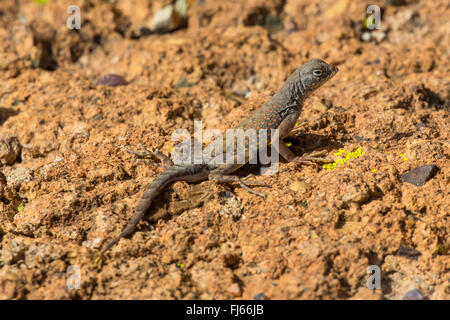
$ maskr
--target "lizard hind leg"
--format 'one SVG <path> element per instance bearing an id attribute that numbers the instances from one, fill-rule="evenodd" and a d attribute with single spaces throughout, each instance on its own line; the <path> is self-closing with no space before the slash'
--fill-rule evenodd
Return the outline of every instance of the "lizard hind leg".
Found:
<path id="1" fill-rule="evenodd" d="M 232 175 L 228 175 L 214 174 L 215 173 L 208 175 L 208 179 L 214 182 L 224 183 L 228 183 L 233 182 L 237 183 L 244 189 L 250 193 L 263 197 L 265 199 L 266 197 L 267 196 L 263 193 L 258 192 L 250 188 L 249 185 L 258 186 L 268 186 L 267 184 L 255 181 L 256 182 L 249 182 L 245 181 L 246 179 L 247 178 L 241 179 L 240 177 Z"/>

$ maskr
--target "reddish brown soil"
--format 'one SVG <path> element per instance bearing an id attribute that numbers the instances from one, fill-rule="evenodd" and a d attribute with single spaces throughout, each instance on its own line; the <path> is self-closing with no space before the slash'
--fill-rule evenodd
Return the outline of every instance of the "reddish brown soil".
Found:
<path id="1" fill-rule="evenodd" d="M 346 0 L 228 1 L 190 1 L 187 28 L 163 35 L 154 34 L 136 39 L 138 32 L 167 1 L 53 1 L 40 5 L 28 0 L 0 2 L 0 138 L 7 144 L 17 138 L 22 148 L 14 146 L 19 158 L 1 163 L 0 190 L 0 299 L 219 299 L 264 297 L 274 299 L 402 299 L 407 291 L 417 289 L 430 299 L 450 298 L 449 140 L 450 60 L 450 7 L 447 1 L 407 1 L 396 7 L 377 0 L 382 9 L 383 40 L 361 41 L 367 2 Z M 266 200 L 233 185 L 175 183 L 163 192 L 131 238 L 121 240 L 109 253 L 99 269 L 91 260 L 107 238 L 117 235 L 130 217 L 146 185 L 163 170 L 119 149 L 121 143 L 138 151 L 140 142 L 148 149 L 169 152 L 175 144 L 170 135 L 178 128 L 193 129 L 193 119 L 202 119 L 204 128 L 229 128 L 269 98 L 295 68 L 313 57 L 338 65 L 340 72 L 307 101 L 300 121 L 307 121 L 296 133 L 298 140 L 290 139 L 296 152 L 325 149 L 330 157 L 341 148 L 351 152 L 360 147 L 364 154 L 330 171 L 318 166 L 282 162 L 276 175 L 255 177 L 272 187 L 255 189 L 268 195 Z M 422 188 L 402 181 L 401 174 L 424 163 L 437 165 L 438 171 Z M 80 6 L 83 22 L 80 32 L 71 31 L 66 27 L 67 7 L 73 4 Z M 379 265 L 382 275 L 382 290 L 370 291 L 366 286 L 369 265 Z M 116 87 L 94 86 L 99 77 L 112 73 L 122 75 L 130 85 Z M 80 268 L 80 289 L 69 290 L 66 284 L 70 264 Z M 265 17 L 281 17 L 284 29 L 271 33 L 259 24 Z M 244 176 L 256 168 L 247 166 L 238 173 Z"/>

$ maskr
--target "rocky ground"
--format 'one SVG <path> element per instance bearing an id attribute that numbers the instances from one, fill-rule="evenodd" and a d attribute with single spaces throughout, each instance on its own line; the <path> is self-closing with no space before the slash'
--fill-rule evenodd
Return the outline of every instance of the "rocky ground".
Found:
<path id="1" fill-rule="evenodd" d="M 179 1 L 167 20 L 153 20 L 170 1 L 119 0 L 115 1 L 84 0 L 41 1 L 0 1 L 0 299 L 402 299 L 407 298 L 448 299 L 450 295 L 449 141 L 450 73 L 450 6 L 448 1 L 374 1 L 381 9 L 381 30 L 367 30 L 367 2 L 346 0 L 202 1 Z M 320 58 L 339 67 L 339 73 L 306 102 L 296 133 L 285 141 L 297 154 L 323 149 L 338 162 L 327 167 L 281 162 L 278 174 L 255 177 L 272 187 L 255 189 L 268 195 L 265 200 L 235 185 L 174 183 L 163 192 L 131 238 L 121 240 L 98 265 L 92 259 L 105 240 L 118 234 L 130 217 L 146 185 L 163 170 L 118 148 L 121 144 L 138 151 L 141 146 L 169 153 L 177 142 L 170 139 L 175 129 L 186 128 L 192 132 L 194 119 L 201 119 L 203 128 L 226 130 L 267 100 L 295 68 L 311 58 Z M 69 30 L 66 24 L 68 6 L 76 4 L 81 9 L 81 30 Z M 367 289 L 367 268 L 373 264 L 381 268 L 381 290 Z M 98 79 L 111 73 L 124 77 L 117 83 Z M 428 172 L 403 175 L 421 165 L 430 165 Z M 238 174 L 258 173 L 258 167 L 246 166 Z"/>

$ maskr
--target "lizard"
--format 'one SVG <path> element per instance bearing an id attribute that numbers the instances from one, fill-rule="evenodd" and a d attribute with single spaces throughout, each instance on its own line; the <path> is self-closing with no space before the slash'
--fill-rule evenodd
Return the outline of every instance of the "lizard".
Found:
<path id="1" fill-rule="evenodd" d="M 305 99 L 337 73 L 339 68 L 319 59 L 312 59 L 295 70 L 288 78 L 282 86 L 267 102 L 239 124 L 237 128 L 245 130 L 249 129 L 264 130 L 279 129 L 278 134 L 280 141 L 287 136 L 294 127 L 300 115 Z M 227 183 L 232 182 L 238 183 L 242 187 L 252 193 L 265 196 L 253 190 L 239 177 L 231 174 L 247 163 L 257 154 L 250 154 L 250 144 L 255 142 L 248 139 L 245 144 L 246 157 L 244 163 L 229 163 L 223 164 L 207 163 L 174 165 L 168 157 L 159 152 L 149 152 L 140 155 L 154 155 L 168 168 L 155 178 L 147 187 L 138 203 L 133 215 L 121 233 L 106 244 L 100 252 L 100 257 L 122 238 L 130 236 L 134 231 L 137 225 L 151 206 L 154 198 L 170 183 L 177 181 L 185 181 L 193 183 L 208 180 Z M 297 156 L 282 143 L 278 143 L 278 151 L 281 156 L 288 161 L 301 162 L 324 160 L 313 155 L 307 156 Z M 210 143 L 223 143 L 218 138 Z M 133 153 L 139 153 L 126 150 Z"/>

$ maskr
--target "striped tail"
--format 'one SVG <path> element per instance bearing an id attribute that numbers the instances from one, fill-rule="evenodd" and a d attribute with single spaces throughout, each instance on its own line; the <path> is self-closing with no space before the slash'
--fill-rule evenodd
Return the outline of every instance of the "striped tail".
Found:
<path id="1" fill-rule="evenodd" d="M 100 255 L 102 255 L 118 242 L 121 238 L 126 237 L 132 234 L 140 220 L 141 220 L 151 205 L 156 195 L 168 184 L 174 181 L 183 180 L 190 180 L 189 178 L 196 174 L 200 173 L 200 167 L 190 166 L 181 167 L 179 166 L 172 166 L 155 178 L 147 187 L 135 210 L 135 213 L 129 221 L 127 225 L 119 235 L 108 243 L 101 252 Z"/>

